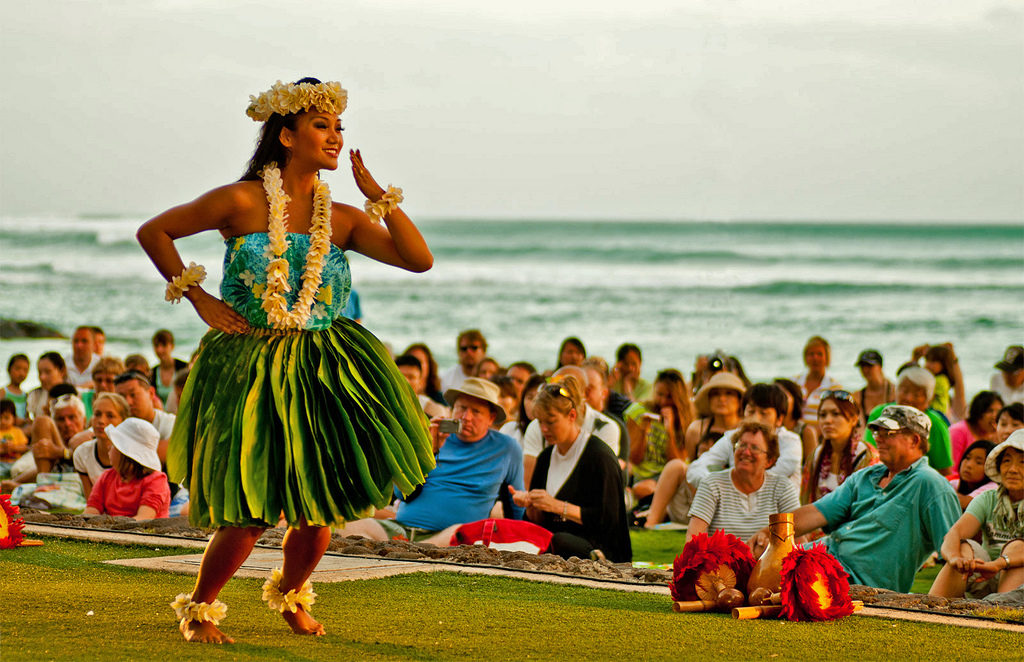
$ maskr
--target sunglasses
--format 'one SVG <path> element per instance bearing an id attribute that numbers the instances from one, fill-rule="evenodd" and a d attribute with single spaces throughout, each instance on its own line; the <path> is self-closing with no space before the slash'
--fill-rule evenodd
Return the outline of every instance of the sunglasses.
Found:
<path id="1" fill-rule="evenodd" d="M 548 383 L 543 386 L 542 390 L 553 395 L 560 395 L 571 400 L 570 394 L 565 387 L 557 383 Z"/>
<path id="2" fill-rule="evenodd" d="M 458 348 L 461 352 L 476 351 L 482 347 L 478 344 L 473 344 L 471 345 L 462 345 Z"/>
<path id="3" fill-rule="evenodd" d="M 820 402 L 823 402 L 828 399 L 833 399 L 846 401 L 851 403 L 855 402 L 853 396 L 850 392 L 839 389 L 834 390 L 827 390 L 821 395 Z"/>

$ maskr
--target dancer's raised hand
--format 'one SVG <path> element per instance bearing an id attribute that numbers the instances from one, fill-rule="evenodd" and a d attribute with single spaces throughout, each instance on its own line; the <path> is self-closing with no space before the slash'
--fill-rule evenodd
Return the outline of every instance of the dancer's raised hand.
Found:
<path id="1" fill-rule="evenodd" d="M 356 185 L 365 196 L 370 200 L 376 202 L 384 195 L 385 191 L 376 181 L 365 167 L 359 150 L 350 150 L 350 158 L 352 165 L 352 170 Z"/>

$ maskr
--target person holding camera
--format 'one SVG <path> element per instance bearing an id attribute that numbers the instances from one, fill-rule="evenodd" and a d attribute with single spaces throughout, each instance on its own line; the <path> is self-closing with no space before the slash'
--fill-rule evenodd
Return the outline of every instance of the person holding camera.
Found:
<path id="1" fill-rule="evenodd" d="M 519 490 L 524 489 L 522 450 L 513 438 L 491 428 L 494 423 L 504 421 L 506 414 L 499 402 L 499 387 L 488 380 L 469 377 L 457 388 L 451 388 L 444 392 L 445 400 L 452 403 L 452 418 L 432 420 L 430 431 L 438 464 L 427 476 L 423 486 L 398 503 L 397 508 L 380 510 L 377 517 L 348 523 L 340 532 L 344 535 L 359 535 L 378 540 L 398 538 L 447 546 L 456 528 L 462 524 L 488 518 L 496 502 L 507 494 L 507 485 Z M 522 519 L 524 508 L 513 505 L 505 514 L 516 519 Z"/>

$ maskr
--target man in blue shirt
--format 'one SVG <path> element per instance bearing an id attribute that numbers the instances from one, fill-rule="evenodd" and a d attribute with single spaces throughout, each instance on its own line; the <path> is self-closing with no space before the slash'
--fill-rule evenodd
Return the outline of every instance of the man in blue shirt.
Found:
<path id="1" fill-rule="evenodd" d="M 446 546 L 458 525 L 488 518 L 497 500 L 508 492 L 508 484 L 519 490 L 524 489 L 522 450 L 514 439 L 490 428 L 504 420 L 505 413 L 498 401 L 499 387 L 491 381 L 469 377 L 460 387 L 448 389 L 444 394 L 445 400 L 452 403 L 452 418 L 460 423 L 460 430 L 447 436 L 438 435 L 438 420 L 432 423 L 431 432 L 435 442 L 437 465 L 429 474 L 422 488 L 399 503 L 392 519 L 388 510 L 380 511 L 376 518 L 349 523 L 340 533 L 344 535 L 363 535 L 374 539 L 383 540 L 399 537 Z M 512 505 L 512 512 L 505 515 L 518 519 L 523 517 L 523 509 Z"/>
<path id="2" fill-rule="evenodd" d="M 868 467 L 854 473 L 834 491 L 794 512 L 795 535 L 800 536 L 821 527 L 829 535 L 820 541 L 843 566 L 853 583 L 903 592 L 909 591 L 917 571 L 932 552 L 939 548 L 945 535 L 961 514 L 958 501 L 948 481 L 928 465 L 926 456 L 931 421 L 923 412 L 908 406 L 888 405 L 871 424 L 882 464 Z M 756 557 L 767 542 L 766 528 L 749 541 Z"/>

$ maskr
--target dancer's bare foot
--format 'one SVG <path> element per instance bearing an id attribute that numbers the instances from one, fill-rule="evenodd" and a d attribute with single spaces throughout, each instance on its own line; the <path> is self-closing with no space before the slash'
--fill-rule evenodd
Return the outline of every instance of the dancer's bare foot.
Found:
<path id="1" fill-rule="evenodd" d="M 234 643 L 234 640 L 223 633 L 211 621 L 197 621 L 193 620 L 180 625 L 180 629 L 186 641 L 192 642 L 209 643 Z"/>
<path id="2" fill-rule="evenodd" d="M 297 611 L 293 613 L 287 610 L 282 614 L 285 620 L 289 625 L 294 633 L 321 636 L 325 634 L 323 626 L 300 607 Z"/>

